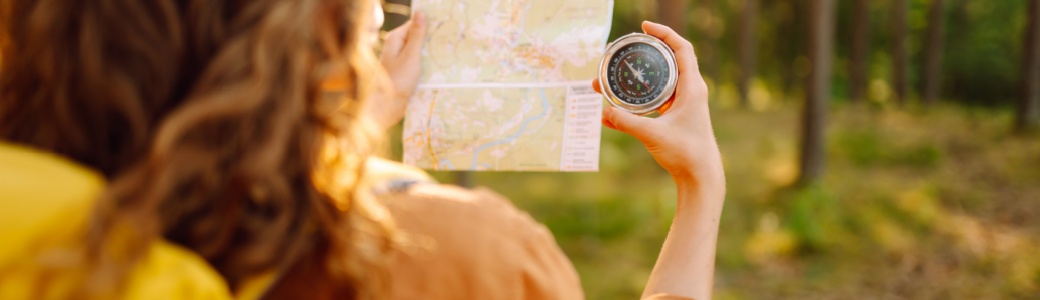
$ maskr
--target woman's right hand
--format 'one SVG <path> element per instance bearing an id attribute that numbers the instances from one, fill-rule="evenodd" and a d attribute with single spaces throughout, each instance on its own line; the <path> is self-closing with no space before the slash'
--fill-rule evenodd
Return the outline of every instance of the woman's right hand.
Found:
<path id="1" fill-rule="evenodd" d="M 678 201 L 672 225 L 644 292 L 644 297 L 661 294 L 698 299 L 711 299 L 714 274 L 714 264 L 721 213 L 725 196 L 725 181 L 720 152 L 714 134 L 709 112 L 707 87 L 698 69 L 697 61 L 692 44 L 666 26 L 645 21 L 642 26 L 645 33 L 661 39 L 675 51 L 678 68 L 678 81 L 674 97 L 661 109 L 659 118 L 645 118 L 608 106 L 604 111 L 603 122 L 605 126 L 630 134 L 642 142 L 660 165 L 672 175 L 677 185 Z M 600 92 L 598 84 L 594 83 L 593 87 Z"/>
<path id="2" fill-rule="evenodd" d="M 642 142 L 657 162 L 675 178 L 677 183 L 692 181 L 699 187 L 704 188 L 725 189 L 725 181 L 722 167 L 721 156 L 713 131 L 708 104 L 708 91 L 704 80 L 699 71 L 697 60 L 692 44 L 668 27 L 647 21 L 641 25 L 645 33 L 657 37 L 669 45 L 675 53 L 679 75 L 676 91 L 672 98 L 660 111 L 661 115 L 656 118 L 644 118 L 613 107 L 605 107 L 602 123 L 608 127 L 631 135 Z M 593 88 L 602 93 L 598 81 L 593 81 Z"/>

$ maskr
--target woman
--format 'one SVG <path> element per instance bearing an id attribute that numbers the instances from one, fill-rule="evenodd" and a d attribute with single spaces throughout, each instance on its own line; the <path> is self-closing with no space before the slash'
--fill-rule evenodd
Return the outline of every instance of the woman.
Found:
<path id="1" fill-rule="evenodd" d="M 377 1 L 319 0 L 94 0 L 9 0 L 0 4 L 0 197 L 0 298 L 218 298 L 570 299 L 582 297 L 576 273 L 545 229 L 496 194 L 429 183 L 423 173 L 399 165 L 367 159 L 382 129 L 397 122 L 418 77 L 418 49 L 424 30 L 421 19 L 387 37 L 382 63 L 373 55 Z M 679 198 L 675 220 L 643 296 L 710 299 L 714 253 L 725 188 L 720 156 L 712 131 L 707 104 L 707 90 L 699 74 L 692 46 L 665 26 L 645 22 L 643 30 L 661 38 L 676 50 L 681 80 L 672 107 L 656 119 L 641 118 L 612 109 L 604 110 L 604 125 L 636 136 L 677 182 Z"/>

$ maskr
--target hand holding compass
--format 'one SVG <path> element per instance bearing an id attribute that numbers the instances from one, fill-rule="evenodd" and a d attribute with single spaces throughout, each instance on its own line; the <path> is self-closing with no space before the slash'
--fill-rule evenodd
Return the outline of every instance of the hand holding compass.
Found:
<path id="1" fill-rule="evenodd" d="M 608 57 L 614 69 L 606 68 L 599 79 L 593 82 L 594 89 L 605 95 L 613 106 L 604 110 L 603 125 L 632 135 L 643 143 L 661 166 L 677 177 L 694 177 L 707 182 L 724 182 L 718 150 L 714 137 L 707 100 L 708 90 L 697 66 L 696 56 L 690 43 L 663 25 L 647 22 L 643 26 L 646 32 L 675 49 L 674 66 L 658 62 L 653 55 L 645 55 L 650 46 L 640 45 L 633 50 L 621 50 Z M 639 79 L 635 73 L 640 73 L 646 81 L 651 83 L 649 91 L 640 89 L 643 85 L 627 84 L 627 78 Z M 656 118 L 645 118 L 639 116 L 656 111 L 662 113 Z M 638 70 L 634 65 L 648 65 L 648 69 Z M 672 87 L 665 89 L 664 85 L 672 81 Z M 616 47 L 616 41 L 610 48 L 626 48 Z M 632 65 L 628 66 L 630 58 Z"/>

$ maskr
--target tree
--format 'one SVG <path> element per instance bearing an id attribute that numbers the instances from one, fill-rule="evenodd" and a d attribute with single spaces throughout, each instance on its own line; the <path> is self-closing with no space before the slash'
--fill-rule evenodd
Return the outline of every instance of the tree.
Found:
<path id="1" fill-rule="evenodd" d="M 686 37 L 686 25 L 689 0 L 658 0 L 657 5 L 657 16 L 658 22 L 671 28 L 681 36 Z"/>
<path id="2" fill-rule="evenodd" d="M 740 26 L 739 41 L 740 70 L 739 77 L 737 82 L 740 95 L 740 105 L 745 108 L 749 106 L 749 95 L 750 83 L 755 72 L 755 67 L 757 51 L 756 20 L 758 17 L 758 0 L 744 0 L 744 5 L 742 9 Z"/>
<path id="3" fill-rule="evenodd" d="M 474 186 L 473 179 L 473 175 L 471 171 L 459 171 L 455 173 L 455 184 L 462 187 L 471 188 Z"/>
<path id="4" fill-rule="evenodd" d="M 928 18 L 929 20 L 927 31 L 925 55 L 924 86 L 924 102 L 928 104 L 936 103 L 940 90 L 943 51 L 944 45 L 945 11 L 946 0 L 933 0 L 931 6 Z"/>
<path id="5" fill-rule="evenodd" d="M 776 12 L 777 17 L 768 28 L 773 29 L 774 34 L 763 36 L 759 43 L 771 43 L 775 45 L 768 53 L 765 63 L 776 62 L 770 69 L 777 69 L 778 79 L 783 95 L 795 95 L 804 93 L 805 81 L 807 74 L 803 61 L 807 52 L 806 48 L 808 44 L 808 32 L 807 27 L 809 23 L 804 13 L 809 10 L 807 1 L 801 0 L 779 0 L 762 2 L 761 13 Z"/>
<path id="6" fill-rule="evenodd" d="M 866 99 L 867 91 L 870 51 L 870 15 L 869 0 L 854 0 L 853 15 L 852 19 L 851 46 L 850 79 L 850 98 L 852 102 L 862 102 Z"/>
<path id="7" fill-rule="evenodd" d="M 703 11 L 700 15 L 704 16 L 709 19 L 708 25 L 700 27 L 701 31 L 699 37 L 691 41 L 696 47 L 702 74 L 707 78 L 713 80 L 717 80 L 718 76 L 717 71 L 719 68 L 719 58 L 718 35 L 714 17 L 719 15 L 716 0 L 700 0 L 697 9 Z"/>
<path id="8" fill-rule="evenodd" d="M 893 79 L 893 87 L 897 102 L 901 104 L 904 102 L 907 95 L 907 53 L 906 49 L 907 25 L 907 0 L 892 0 L 892 37 Z"/>
<path id="9" fill-rule="evenodd" d="M 1016 121 L 1016 126 L 1017 130 L 1024 131 L 1036 129 L 1040 124 L 1040 0 L 1029 0 L 1028 5 L 1028 12 L 1027 25 L 1024 45 L 1023 74 L 1023 91 L 1020 101 Z"/>
<path id="10" fill-rule="evenodd" d="M 381 2 L 385 17 L 383 31 L 388 31 L 398 27 L 408 21 L 411 14 L 411 0 L 386 0 Z"/>
<path id="11" fill-rule="evenodd" d="M 823 175 L 825 162 L 824 135 L 827 103 L 829 99 L 830 92 L 833 39 L 834 28 L 833 23 L 835 9 L 834 0 L 811 0 L 809 4 L 809 21 L 808 31 L 809 35 L 808 56 L 811 62 L 811 66 L 806 83 L 806 99 L 803 116 L 801 145 L 800 176 L 798 181 L 800 185 L 807 185 L 817 181 Z"/>

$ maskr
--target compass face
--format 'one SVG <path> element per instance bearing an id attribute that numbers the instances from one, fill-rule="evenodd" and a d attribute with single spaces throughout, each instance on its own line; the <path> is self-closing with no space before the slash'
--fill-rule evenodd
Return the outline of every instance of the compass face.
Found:
<path id="1" fill-rule="evenodd" d="M 669 65 L 661 51 L 646 43 L 636 42 L 622 47 L 611 56 L 606 71 L 607 84 L 612 92 L 619 100 L 632 105 L 641 105 L 646 104 L 658 98 L 664 91 L 669 81 Z"/>

